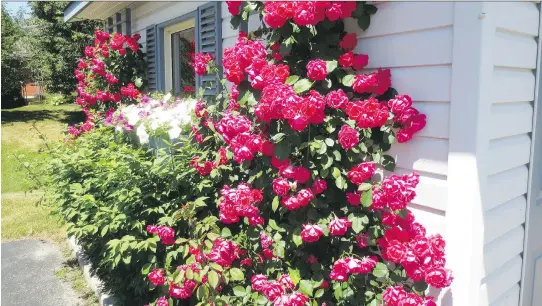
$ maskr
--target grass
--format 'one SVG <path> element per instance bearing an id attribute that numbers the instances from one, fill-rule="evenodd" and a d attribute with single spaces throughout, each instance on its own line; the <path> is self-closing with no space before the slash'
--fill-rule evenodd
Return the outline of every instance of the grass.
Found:
<path id="1" fill-rule="evenodd" d="M 1 111 L 1 156 L 2 160 L 1 175 L 2 184 L 1 189 L 2 194 L 1 217 L 1 236 L 2 242 L 23 239 L 37 239 L 50 241 L 59 246 L 63 252 L 66 260 L 63 267 L 56 274 L 62 279 L 70 282 L 73 288 L 79 295 L 85 306 L 93 306 L 98 305 L 97 299 L 85 281 L 81 270 L 67 247 L 65 229 L 56 217 L 51 216 L 49 207 L 40 205 L 42 192 L 27 192 L 34 185 L 26 178 L 28 173 L 22 163 L 28 163 L 31 168 L 45 157 L 44 149 L 50 144 L 63 139 L 66 126 L 83 121 L 85 116 L 77 105 L 62 105 L 58 106 L 41 104 L 35 104 Z"/>

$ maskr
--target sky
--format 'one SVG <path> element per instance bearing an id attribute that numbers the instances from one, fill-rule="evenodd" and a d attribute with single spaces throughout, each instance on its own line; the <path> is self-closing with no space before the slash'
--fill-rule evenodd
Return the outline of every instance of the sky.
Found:
<path id="1" fill-rule="evenodd" d="M 2 1 L 7 9 L 11 15 L 15 15 L 21 7 L 22 8 L 23 8 L 25 12 L 25 17 L 28 17 L 30 13 L 30 9 L 27 1 Z"/>

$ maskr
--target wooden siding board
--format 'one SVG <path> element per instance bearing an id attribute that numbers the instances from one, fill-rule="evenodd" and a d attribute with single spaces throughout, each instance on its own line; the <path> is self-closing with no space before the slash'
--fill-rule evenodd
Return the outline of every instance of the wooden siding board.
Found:
<path id="1" fill-rule="evenodd" d="M 395 158 L 397 166 L 408 169 L 416 170 L 444 175 L 446 175 L 448 170 L 447 162 L 448 156 L 448 141 L 434 138 L 418 137 L 414 137 L 410 142 L 400 144 L 398 143 L 393 145 L 388 154 Z"/>
<path id="2" fill-rule="evenodd" d="M 491 153 L 488 157 L 487 166 L 488 164 L 488 174 L 493 174 L 517 167 L 521 165 L 529 164 L 530 154 L 531 138 L 526 133 L 514 136 L 491 140 L 489 146 L 489 150 Z"/>
<path id="3" fill-rule="evenodd" d="M 495 15 L 493 19 L 496 24 L 496 27 L 500 29 L 504 29 L 525 35 L 533 36 L 538 36 L 539 26 L 539 12 L 535 2 L 501 2 L 493 4 L 491 13 Z"/>
<path id="4" fill-rule="evenodd" d="M 494 302 L 498 300 L 502 293 L 507 291 L 516 285 L 520 280 L 521 276 L 522 258 L 518 255 L 506 263 L 498 270 L 483 280 L 483 283 L 480 287 L 480 305 L 486 305 Z"/>
<path id="5" fill-rule="evenodd" d="M 494 139 L 501 138 L 528 133 L 532 131 L 533 105 L 529 102 L 522 103 L 518 103 L 496 104 L 492 105 L 490 123 L 490 139 Z"/>
<path id="6" fill-rule="evenodd" d="M 414 102 L 412 105 L 422 113 L 427 115 L 427 124 L 425 128 L 415 135 L 419 136 L 430 137 L 435 138 L 448 139 L 449 135 L 449 110 L 450 106 L 449 103 Z"/>
<path id="7" fill-rule="evenodd" d="M 523 243 L 525 231 L 523 225 L 519 225 L 492 242 L 485 246 L 484 253 L 484 264 L 482 274 L 485 277 L 493 273 L 515 256 L 522 253 L 523 249 Z"/>
<path id="8" fill-rule="evenodd" d="M 534 101 L 535 76 L 532 70 L 526 69 L 514 69 L 510 68 L 496 67 L 493 72 L 491 92 L 493 103 L 525 102 Z"/>
<path id="9" fill-rule="evenodd" d="M 495 37 L 494 44 L 493 60 L 495 66 L 509 67 L 533 69 L 536 69 L 537 53 L 537 43 L 533 37 L 527 36 L 516 35 L 513 33 L 505 32 L 497 30 Z"/>
<path id="10" fill-rule="evenodd" d="M 368 54 L 369 56 L 369 65 L 365 68 L 394 67 L 419 66 L 451 64 L 452 52 L 452 27 L 447 27 L 423 31 L 403 33 L 389 36 L 384 36 L 360 39 L 354 52 Z"/>
<path id="11" fill-rule="evenodd" d="M 525 222 L 526 200 L 525 196 L 521 195 L 497 207 L 485 212 L 484 217 L 484 222 L 485 226 L 484 231 L 484 240 L 485 244 L 489 243 Z"/>
<path id="12" fill-rule="evenodd" d="M 490 304 L 490 306 L 518 306 L 519 304 L 520 285 L 519 284 L 515 284 L 515 285 L 498 298 L 495 302 Z"/>
<path id="13" fill-rule="evenodd" d="M 488 211 L 519 196 L 524 195 L 527 191 L 528 166 L 521 166 L 516 168 L 515 168 L 489 176 L 487 182 L 489 191 L 484 202 L 484 211 Z"/>
<path id="14" fill-rule="evenodd" d="M 449 102 L 451 97 L 451 66 L 447 65 L 441 66 L 411 67 L 391 68 L 392 80 L 392 86 L 401 94 L 407 94 L 412 97 L 413 100 L 420 102 L 424 101 L 435 102 Z"/>
<path id="15" fill-rule="evenodd" d="M 393 34 L 402 33 L 412 31 L 428 29 L 446 26 L 453 24 L 453 3 L 451 2 L 393 2 L 377 3 L 378 11 L 371 20 L 371 25 L 366 31 L 362 31 L 358 26 L 356 20 L 350 18 L 345 21 L 345 30 L 348 32 L 355 32 L 359 34 L 359 37 L 370 37 Z"/>

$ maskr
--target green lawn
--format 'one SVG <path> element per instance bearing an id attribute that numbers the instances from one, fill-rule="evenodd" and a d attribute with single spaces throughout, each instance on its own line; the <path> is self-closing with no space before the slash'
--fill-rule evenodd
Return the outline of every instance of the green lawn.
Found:
<path id="1" fill-rule="evenodd" d="M 49 214 L 50 210 L 44 206 L 40 205 L 41 193 L 27 193 L 32 184 L 26 179 L 27 171 L 21 163 L 29 163 L 31 170 L 38 161 L 44 158 L 43 150 L 47 144 L 62 140 L 66 125 L 84 120 L 84 116 L 78 105 L 65 105 L 57 106 L 37 104 L 12 109 L 1 110 L 1 128 L 2 132 L 1 149 L 2 166 L 1 171 L 2 189 L 2 205 L 1 209 L 2 217 L 2 241 L 16 240 L 24 238 L 32 238 L 49 240 L 57 243 L 65 240 L 65 233 L 59 222 Z"/>

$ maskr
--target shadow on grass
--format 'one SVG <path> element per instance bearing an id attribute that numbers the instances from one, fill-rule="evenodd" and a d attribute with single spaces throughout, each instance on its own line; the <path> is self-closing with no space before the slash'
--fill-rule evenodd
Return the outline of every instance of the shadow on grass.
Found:
<path id="1" fill-rule="evenodd" d="M 53 120 L 58 121 L 62 123 L 66 123 L 70 125 L 82 122 L 85 120 L 85 114 L 81 111 L 71 111 L 59 109 L 60 110 L 34 110 L 30 111 L 22 110 L 18 110 L 2 111 L 1 122 L 3 124 L 7 124 L 17 122 L 40 121 L 49 120 Z"/>

